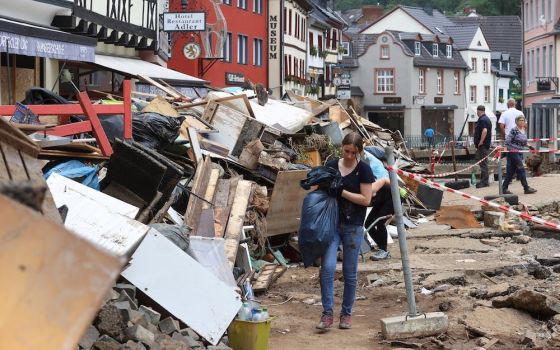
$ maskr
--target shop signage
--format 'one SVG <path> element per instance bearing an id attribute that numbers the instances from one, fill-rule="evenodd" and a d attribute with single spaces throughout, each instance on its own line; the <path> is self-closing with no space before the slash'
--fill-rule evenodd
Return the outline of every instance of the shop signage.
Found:
<path id="1" fill-rule="evenodd" d="M 338 88 L 336 92 L 336 98 L 340 100 L 349 99 L 351 99 L 351 90 L 349 89 L 342 89 Z"/>
<path id="2" fill-rule="evenodd" d="M 206 23 L 205 12 L 168 12 L 163 14 L 164 31 L 168 32 L 177 31 L 206 31 Z"/>
<path id="3" fill-rule="evenodd" d="M 226 72 L 225 75 L 225 80 L 226 84 L 231 85 L 242 85 L 245 81 L 245 79 L 244 74 L 240 73 Z"/>
<path id="4" fill-rule="evenodd" d="M 443 102 L 443 97 L 434 97 L 434 103 L 437 104 L 442 104 Z"/>
<path id="5" fill-rule="evenodd" d="M 383 99 L 383 103 L 386 104 L 401 104 L 401 97 L 384 97 Z"/>
<path id="6" fill-rule="evenodd" d="M 79 61 L 95 62 L 95 46 L 87 46 L 59 41 L 25 36 L 7 32 L 0 32 L 0 52 L 6 52 L 14 54 L 50 58 Z"/>
<path id="7" fill-rule="evenodd" d="M 419 105 L 424 105 L 425 101 L 425 97 L 423 96 L 413 96 L 413 103 Z"/>
<path id="8" fill-rule="evenodd" d="M 269 18 L 269 59 L 278 59 L 279 48 L 278 41 L 278 16 L 276 15 L 270 15 Z"/>

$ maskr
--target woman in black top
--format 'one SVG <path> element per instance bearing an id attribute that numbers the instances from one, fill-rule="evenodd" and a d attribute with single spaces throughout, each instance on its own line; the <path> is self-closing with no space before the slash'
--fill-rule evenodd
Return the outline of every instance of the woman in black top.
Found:
<path id="1" fill-rule="evenodd" d="M 334 190 L 339 199 L 340 215 L 340 220 L 338 228 L 331 243 L 322 258 L 322 264 L 320 274 L 321 290 L 323 310 L 320 322 L 317 326 L 318 329 L 326 330 L 332 326 L 334 316 L 333 312 L 334 296 L 334 278 L 337 260 L 337 249 L 342 242 L 343 250 L 343 266 L 344 288 L 339 328 L 344 329 L 351 329 L 351 312 L 355 297 L 357 282 L 357 269 L 359 253 L 363 237 L 363 225 L 366 213 L 366 209 L 370 202 L 372 194 L 372 185 L 374 177 L 369 165 L 360 160 L 360 154 L 363 150 L 363 139 L 359 134 L 352 132 L 344 137 L 342 144 L 342 158 L 329 161 L 326 165 L 339 170 L 343 178 L 342 184 Z"/>

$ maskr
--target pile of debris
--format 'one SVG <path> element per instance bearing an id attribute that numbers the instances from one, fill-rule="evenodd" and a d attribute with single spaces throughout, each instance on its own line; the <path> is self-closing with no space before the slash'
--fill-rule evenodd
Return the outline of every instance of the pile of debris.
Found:
<path id="1" fill-rule="evenodd" d="M 91 100 L 85 91 L 78 95 L 79 105 L 58 97 L 50 99 L 61 103 L 53 107 L 32 105 L 0 106 L 0 142 L 0 201 L 4 209 L 0 216 L 6 224 L 0 233 L 5 249 L 0 252 L 0 272 L 14 282 L 1 294 L 9 307 L 5 314 L 20 315 L 21 320 L 36 320 L 32 325 L 0 321 L 0 330 L 14 336 L 0 341 L 0 348 L 15 348 L 23 341 L 32 349 L 47 343 L 56 348 L 107 349 L 138 349 L 227 348 L 226 331 L 239 310 L 243 298 L 241 285 L 248 280 L 256 293 L 265 292 L 286 271 L 288 262 L 298 262 L 297 233 L 302 201 L 307 192 L 298 185 L 310 168 L 336 156 L 344 133 L 357 130 L 381 155 L 385 146 L 392 145 L 399 156 L 399 167 L 418 168 L 409 156 L 400 134 L 387 131 L 345 109 L 335 100 L 323 102 L 289 94 L 286 101 L 257 98 L 252 90 L 234 94 L 213 90 L 203 99 L 187 102 L 155 97 L 149 102 L 132 98 L 131 82 L 125 81 L 122 102 L 109 95 L 100 103 Z M 52 317 L 52 305 L 66 317 Z"/>

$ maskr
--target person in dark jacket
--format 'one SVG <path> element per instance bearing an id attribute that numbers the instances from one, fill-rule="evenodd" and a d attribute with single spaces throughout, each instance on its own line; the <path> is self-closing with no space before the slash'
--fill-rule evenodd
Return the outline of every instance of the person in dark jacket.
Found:
<path id="1" fill-rule="evenodd" d="M 352 132 L 344 137 L 342 144 L 342 158 L 328 161 L 325 166 L 337 169 L 342 176 L 342 181 L 329 189 L 330 194 L 338 197 L 340 212 L 339 216 L 340 220 L 337 232 L 334 232 L 334 238 L 321 259 L 320 281 L 323 312 L 319 324 L 315 327 L 322 330 L 328 330 L 333 325 L 334 289 L 334 284 L 338 247 L 342 244 L 343 259 L 342 268 L 344 283 L 339 328 L 344 329 L 351 329 L 351 314 L 357 286 L 357 272 L 359 252 L 364 235 L 363 225 L 366 214 L 366 209 L 370 202 L 372 195 L 372 185 L 374 177 L 369 165 L 360 159 L 360 155 L 363 151 L 363 139 L 358 133 Z"/>
<path id="2" fill-rule="evenodd" d="M 505 144 L 508 150 L 507 157 L 506 176 L 502 185 L 503 193 L 506 194 L 513 194 L 507 189 L 512 180 L 514 174 L 517 174 L 517 178 L 522 184 L 525 194 L 531 194 L 537 191 L 529 186 L 527 180 L 523 162 L 523 155 L 519 151 L 523 150 L 527 145 L 527 137 L 525 133 L 526 127 L 525 117 L 521 115 L 515 118 L 515 127 L 512 128 L 506 137 Z"/>
<path id="3" fill-rule="evenodd" d="M 478 164 L 481 170 L 481 179 L 479 183 L 477 183 L 476 188 L 489 187 L 489 177 L 488 162 L 487 158 L 490 152 L 490 146 L 492 134 L 492 125 L 490 120 L 485 113 L 485 106 L 479 105 L 477 108 L 478 122 L 477 120 L 474 136 L 474 144 L 477 150 L 476 153 L 476 160 L 484 160 Z"/>

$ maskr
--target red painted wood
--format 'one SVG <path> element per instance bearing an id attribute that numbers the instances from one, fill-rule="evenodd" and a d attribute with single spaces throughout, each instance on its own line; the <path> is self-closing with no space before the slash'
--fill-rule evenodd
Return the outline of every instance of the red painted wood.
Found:
<path id="1" fill-rule="evenodd" d="M 97 114 L 95 111 L 94 107 L 86 92 L 79 92 L 78 99 L 83 110 L 85 115 L 87 116 L 91 124 L 92 130 L 97 141 L 99 147 L 103 155 L 110 156 L 113 152 L 111 145 L 102 127 Z"/>
<path id="2" fill-rule="evenodd" d="M 124 120 L 124 139 L 132 139 L 132 112 L 131 107 L 132 109 L 131 92 L 131 81 L 127 79 L 123 82 L 124 112 L 123 116 Z"/>
<path id="3" fill-rule="evenodd" d="M 47 134 L 58 136 L 67 136 L 74 135 L 82 133 L 91 132 L 92 128 L 90 121 L 83 121 L 81 122 L 71 123 L 57 126 L 57 127 L 47 130 Z"/>
<path id="4" fill-rule="evenodd" d="M 40 116 L 43 115 L 57 115 L 61 116 L 80 115 L 84 114 L 82 107 L 78 104 L 65 104 L 63 105 L 27 105 L 34 113 Z M 123 105 L 113 105 L 108 104 L 104 105 L 93 105 L 94 111 L 99 115 L 119 114 L 123 114 Z M 15 111 L 15 105 L 0 105 L 0 115 L 13 115 Z"/>

